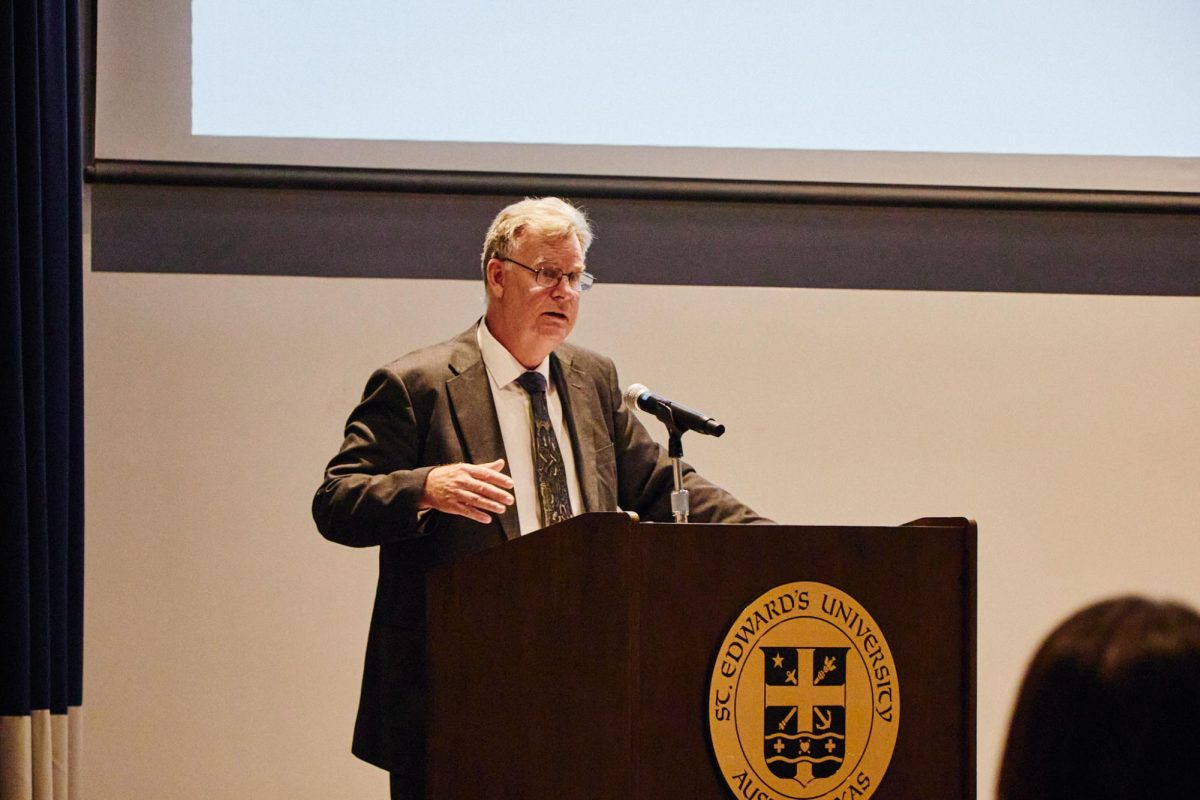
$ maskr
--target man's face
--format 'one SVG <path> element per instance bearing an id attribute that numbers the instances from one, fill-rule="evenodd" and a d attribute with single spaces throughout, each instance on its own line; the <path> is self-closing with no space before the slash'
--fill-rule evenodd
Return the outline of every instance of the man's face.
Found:
<path id="1" fill-rule="evenodd" d="M 578 315 L 579 294 L 565 279 L 550 287 L 539 285 L 535 273 L 510 262 L 493 259 L 487 265 L 489 303 L 487 314 L 488 329 L 525 366 L 534 367 L 565 339 L 574 327 Z M 573 235 L 548 239 L 536 234 L 518 236 L 513 248 L 504 255 L 534 269 L 553 265 L 567 273 L 583 269 L 583 255 L 577 238 Z"/>

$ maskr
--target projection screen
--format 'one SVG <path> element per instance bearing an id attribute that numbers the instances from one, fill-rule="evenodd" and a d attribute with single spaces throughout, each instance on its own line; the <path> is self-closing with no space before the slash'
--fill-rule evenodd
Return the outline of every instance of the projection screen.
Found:
<path id="1" fill-rule="evenodd" d="M 116 160 L 737 180 L 1200 193 L 1200 46 L 1200 5 L 1188 0 L 967 3 L 951 0 L 903 3 L 761 0 L 752 3 L 606 0 L 582 4 L 286 0 L 135 0 L 98 0 L 95 157 Z"/>

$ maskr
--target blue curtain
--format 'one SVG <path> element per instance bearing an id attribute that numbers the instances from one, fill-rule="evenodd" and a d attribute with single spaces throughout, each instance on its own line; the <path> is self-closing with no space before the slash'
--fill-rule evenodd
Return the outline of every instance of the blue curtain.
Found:
<path id="1" fill-rule="evenodd" d="M 82 175 L 80 121 L 79 18 L 77 5 L 69 0 L 0 0 L 0 349 L 0 655 L 0 798 L 38 798 L 49 795 L 79 797 L 78 782 L 70 786 L 71 765 L 78 764 L 77 714 L 82 698 L 83 474 L 82 319 Z"/>

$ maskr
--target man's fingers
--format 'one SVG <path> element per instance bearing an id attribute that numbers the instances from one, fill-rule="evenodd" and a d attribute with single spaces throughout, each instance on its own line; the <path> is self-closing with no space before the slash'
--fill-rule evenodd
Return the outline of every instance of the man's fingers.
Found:
<path id="1" fill-rule="evenodd" d="M 505 488 L 512 488 L 514 484 L 509 476 L 500 471 L 504 463 L 503 459 L 487 464 L 463 464 L 467 473 L 476 479 Z"/>
<path id="2" fill-rule="evenodd" d="M 514 502 L 513 497 L 509 492 L 497 487 L 479 480 L 474 480 L 465 484 L 462 488 L 490 501 L 506 505 L 510 505 Z M 502 513 L 503 508 L 499 509 Z"/>
<path id="3" fill-rule="evenodd" d="M 482 492 L 484 490 L 493 491 L 499 493 L 511 503 L 511 496 L 483 484 L 476 484 L 480 490 L 463 489 L 459 490 L 458 495 L 459 502 L 466 506 L 483 509 L 498 514 L 504 513 L 506 507 L 503 499 L 490 497 Z"/>
<path id="4" fill-rule="evenodd" d="M 488 523 L 492 521 L 492 517 L 488 514 L 480 510 L 469 505 L 463 504 L 449 512 L 454 513 L 471 519 L 482 524 Z"/>
<path id="5" fill-rule="evenodd" d="M 477 522 L 486 524 L 492 521 L 492 516 L 469 502 L 455 497 L 451 497 L 433 507 L 444 513 L 467 517 Z"/>
<path id="6" fill-rule="evenodd" d="M 491 514 L 503 514 L 508 506 L 514 502 L 514 498 L 506 489 L 511 489 L 513 485 L 511 478 L 499 471 L 504 465 L 503 458 L 484 464 L 453 464 L 435 468 L 429 474 L 419 507 L 436 509 L 443 512 L 464 516 L 480 523 L 489 523 L 492 519 Z"/>

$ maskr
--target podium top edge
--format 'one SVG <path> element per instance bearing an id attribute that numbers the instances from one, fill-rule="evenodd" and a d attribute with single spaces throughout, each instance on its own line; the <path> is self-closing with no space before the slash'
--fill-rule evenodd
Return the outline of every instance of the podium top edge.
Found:
<path id="1" fill-rule="evenodd" d="M 658 528 L 683 524 L 690 526 L 732 528 L 752 527 L 757 528 L 799 528 L 829 530 L 886 530 L 920 528 L 957 529 L 977 529 L 977 524 L 974 519 L 962 516 L 931 517 L 923 517 L 897 525 L 886 525 L 870 524 L 866 525 L 846 524 L 796 523 L 721 523 L 699 522 L 677 523 L 670 521 L 639 521 L 622 511 L 606 511 L 602 512 L 587 512 L 557 525 L 570 524 L 572 520 L 588 519 L 605 520 L 619 518 L 630 526 Z"/>

